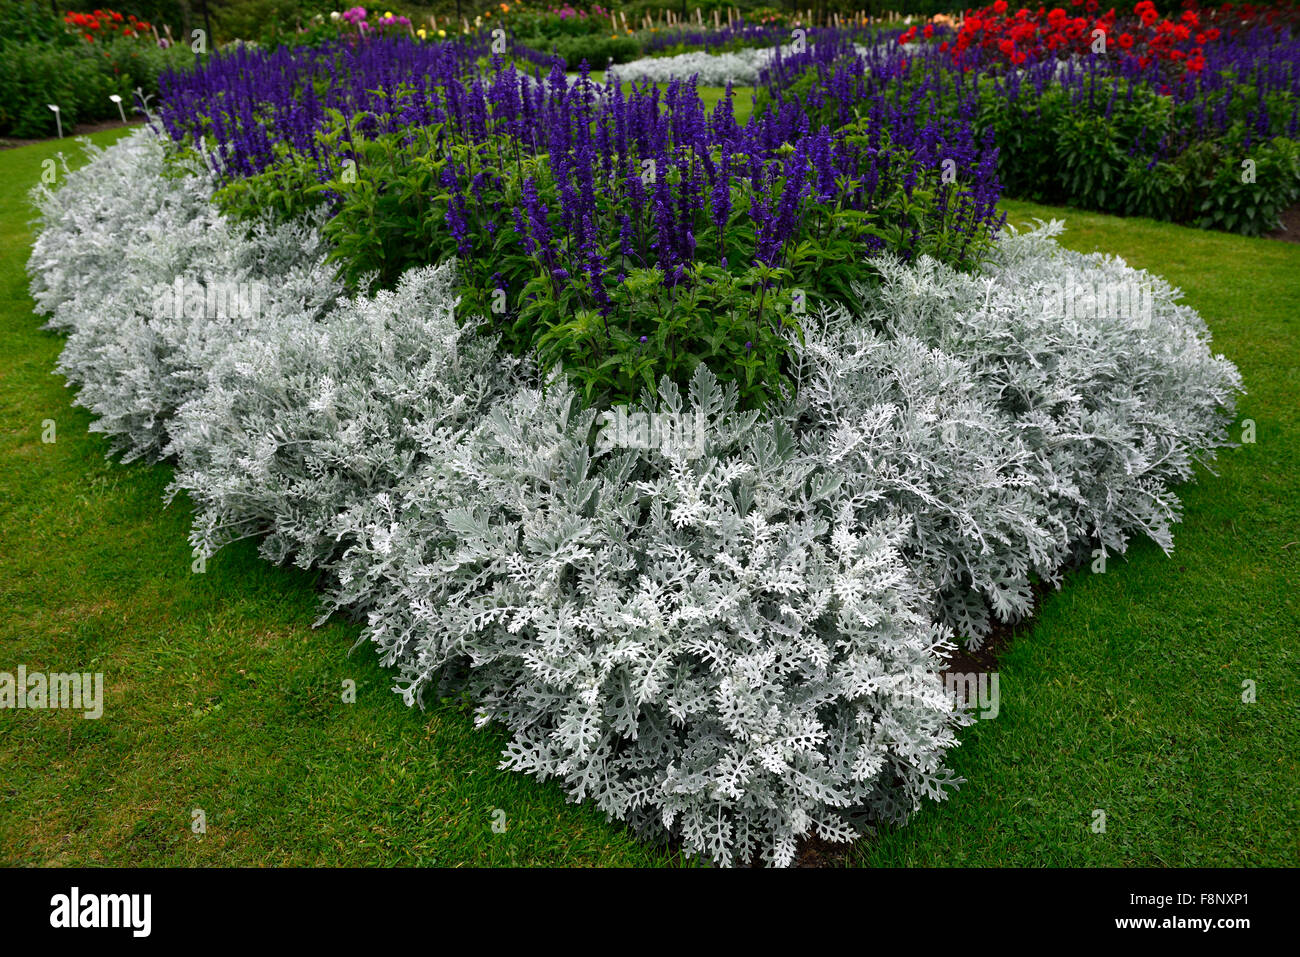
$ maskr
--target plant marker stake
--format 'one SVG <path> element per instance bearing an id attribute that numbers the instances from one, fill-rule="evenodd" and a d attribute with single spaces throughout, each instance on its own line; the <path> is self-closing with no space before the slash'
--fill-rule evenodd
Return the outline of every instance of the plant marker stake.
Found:
<path id="1" fill-rule="evenodd" d="M 108 98 L 117 105 L 123 123 L 125 123 L 126 119 L 122 102 L 122 97 L 117 94 L 113 94 Z"/>
<path id="2" fill-rule="evenodd" d="M 53 111 L 56 117 L 56 121 L 59 139 L 63 137 L 61 122 L 60 107 L 55 104 L 48 104 L 48 108 Z"/>

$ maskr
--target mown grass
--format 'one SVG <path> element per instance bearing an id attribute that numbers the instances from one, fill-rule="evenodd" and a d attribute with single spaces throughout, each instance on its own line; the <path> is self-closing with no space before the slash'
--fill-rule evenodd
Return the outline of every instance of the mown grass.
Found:
<path id="1" fill-rule="evenodd" d="M 0 864 L 141 865 L 652 865 L 681 863 L 676 856 L 644 847 L 589 807 L 566 804 L 558 787 L 495 769 L 505 737 L 498 729 L 474 731 L 469 714 L 452 704 L 408 711 L 366 645 L 348 654 L 359 630 L 342 622 L 311 629 L 317 608 L 311 576 L 262 563 L 249 542 L 222 552 L 201 575 L 191 572 L 185 504 L 161 508 L 168 467 L 113 464 L 52 370 L 61 344 L 32 314 L 23 268 L 30 239 L 25 193 L 58 143 L 2 152 L 0 325 L 0 671 L 103 671 L 107 683 L 105 717 L 94 722 L 66 712 L 0 711 Z M 1186 489 L 1187 514 L 1172 560 L 1143 543 L 1101 575 L 1077 574 L 1015 641 L 1001 663 L 1001 715 L 966 731 L 951 761 L 970 781 L 950 803 L 926 808 L 911 825 L 859 845 L 851 859 L 857 864 L 1168 864 L 1297 863 L 1297 786 L 1296 555 L 1296 304 L 1300 299 L 1300 247 L 1072 212 L 1068 245 L 1112 250 L 1181 284 L 1214 328 L 1217 346 L 1241 366 L 1251 393 L 1241 411 L 1256 422 L 1258 442 L 1223 455 L 1219 474 Z M 1008 202 L 1015 218 L 1060 212 Z M 1241 703 L 1241 681 L 1257 682 L 1258 703 Z M 1089 830 L 1094 807 L 1107 812 L 1106 834 Z M 191 832 L 193 810 L 206 812 L 207 834 Z M 357 682 L 356 704 L 341 700 L 344 679 Z M 56 421 L 57 442 L 40 441 L 46 419 Z M 505 811 L 505 832 L 492 830 L 496 810 Z"/>

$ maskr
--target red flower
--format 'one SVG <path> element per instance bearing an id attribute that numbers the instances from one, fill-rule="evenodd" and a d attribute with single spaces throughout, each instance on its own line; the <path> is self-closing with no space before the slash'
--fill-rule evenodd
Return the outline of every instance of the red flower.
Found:
<path id="1" fill-rule="evenodd" d="M 1118 44 L 1122 49 L 1127 50 L 1133 46 L 1134 40 L 1130 34 L 1126 33 L 1121 33 L 1117 39 Z"/>
<path id="2" fill-rule="evenodd" d="M 993 7 L 994 12 L 999 15 L 1004 14 L 1007 9 L 1007 4 L 1006 0 L 995 0 Z"/>

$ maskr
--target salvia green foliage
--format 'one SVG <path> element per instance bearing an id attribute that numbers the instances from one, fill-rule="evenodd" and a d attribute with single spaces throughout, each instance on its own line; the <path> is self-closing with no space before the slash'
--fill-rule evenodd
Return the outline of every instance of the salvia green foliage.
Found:
<path id="1" fill-rule="evenodd" d="M 1028 613 L 1032 579 L 1055 581 L 1078 555 L 1098 546 L 1119 553 L 1139 533 L 1168 548 L 1178 505 L 1170 487 L 1222 443 L 1240 381 L 1230 362 L 1210 354 L 1205 326 L 1169 286 L 1114 259 L 1065 253 L 1051 240 L 1059 224 L 1003 238 L 983 272 L 968 275 L 934 262 L 882 263 L 863 310 L 819 309 L 789 345 L 794 393 L 760 412 L 740 409 L 738 388 L 698 365 L 684 388 L 661 378 L 656 395 L 612 410 L 591 404 L 561 371 L 539 376 L 473 323 L 458 322 L 454 263 L 408 269 L 391 290 L 350 295 L 331 285 L 317 221 L 236 230 L 204 204 L 210 183 L 163 175 L 162 146 L 143 132 L 96 156 L 58 192 L 40 195 L 43 228 L 30 263 L 38 305 L 69 338 L 61 365 L 122 453 L 176 458 L 175 482 L 197 505 L 193 544 L 208 553 L 236 537 L 259 536 L 265 557 L 323 570 L 326 609 L 358 612 L 409 704 L 459 691 L 511 735 L 501 766 L 550 779 L 652 838 L 669 838 L 720 863 L 792 863 L 801 836 L 850 841 L 875 821 L 899 821 L 959 783 L 942 763 L 967 715 L 946 695 L 938 672 L 954 638 L 978 641 L 992 622 Z M 218 277 L 245 270 L 268 281 L 262 311 L 236 322 L 198 322 L 145 306 L 151 288 L 173 274 Z M 610 424 L 648 414 L 692 426 L 690 441 L 612 442 Z M 1149 290 L 1140 317 L 1113 315 L 1060 286 L 1099 289 L 1119 282 Z"/>
<path id="2" fill-rule="evenodd" d="M 831 301 L 856 301 L 854 281 L 869 275 L 861 256 L 868 241 L 974 268 L 992 241 L 987 231 L 972 236 L 958 228 L 957 201 L 940 208 L 941 174 L 881 139 L 884 172 L 870 213 L 852 208 L 838 195 L 808 195 L 800 204 L 802 226 L 777 264 L 763 265 L 754 203 L 777 206 L 788 184 L 779 178 L 758 197 L 738 153 L 733 160 L 726 223 L 703 219 L 693 225 L 694 257 L 673 280 L 661 268 L 637 266 L 636 248 L 645 262 L 657 228 L 648 202 L 624 243 L 616 223 L 629 212 L 626 199 L 616 191 L 595 191 L 594 216 L 609 225 L 611 244 L 598 250 L 607 267 L 598 297 L 588 281 L 560 281 L 505 211 L 525 209 L 524 183 L 532 183 L 553 235 L 564 235 L 559 191 L 547 155 L 532 155 L 503 132 L 488 147 L 446 139 L 435 126 L 350 143 L 357 167 L 322 185 L 314 159 L 281 146 L 279 161 L 256 175 L 227 182 L 218 193 L 218 205 L 236 218 L 255 219 L 269 210 L 289 220 L 328 201 L 331 215 L 322 228 L 340 277 L 350 289 L 367 279 L 389 289 L 410 269 L 459 256 L 458 289 L 464 314 L 482 319 L 484 333 L 499 338 L 506 351 L 533 357 L 544 370 L 563 368 L 586 401 L 596 404 L 633 401 L 645 390 L 654 395 L 663 376 L 683 386 L 702 362 L 724 382 L 737 384 L 742 408 L 762 408 L 788 390 L 787 354 L 806 310 Z M 446 226 L 452 194 L 443 183 L 449 166 L 475 185 L 473 208 L 500 214 L 468 216 L 464 248 Z M 873 144 L 866 119 L 842 127 L 849 143 L 864 150 Z M 320 135 L 323 150 L 334 151 L 344 128 L 340 114 L 333 129 Z M 724 158 L 718 149 L 710 160 L 720 167 Z"/>
<path id="3" fill-rule="evenodd" d="M 808 217 L 819 225 L 781 267 L 753 263 L 757 240 L 747 195 L 738 184 L 725 230 L 701 229 L 696 261 L 684 268 L 684 282 L 669 283 L 660 269 L 636 267 L 627 256 L 605 249 L 601 254 L 617 267 L 603 283 L 615 318 L 606 317 L 583 282 L 558 282 L 537 255 L 528 253 L 508 215 L 470 221 L 473 255 L 460 256 L 456 288 L 463 320 L 469 316 L 513 354 L 530 356 L 546 370 L 563 368 L 589 403 L 634 400 L 644 391 L 656 394 L 661 377 L 686 384 L 698 364 L 705 363 L 724 381 L 736 382 L 744 407 L 761 407 L 787 387 L 783 365 L 804 304 L 828 293 L 851 294 L 848 265 L 860 249 L 864 228 L 852 212 L 808 200 Z M 438 140 L 437 126 L 417 134 L 388 135 L 351 144 L 361 171 L 355 181 L 319 183 L 313 160 L 284 149 L 283 160 L 260 174 L 225 184 L 217 193 L 218 205 L 235 218 L 255 221 L 268 209 L 286 221 L 321 208 L 326 197 L 340 197 L 323 227 L 332 263 L 349 289 L 367 281 L 390 289 L 411 269 L 459 256 L 456 241 L 445 225 L 451 195 L 441 183 L 448 162 L 483 182 L 480 191 L 484 207 L 523 208 L 523 180 L 535 180 L 540 202 L 552 211 L 550 228 L 560 235 L 560 199 L 546 156 L 521 155 L 517 148 L 501 147 L 495 152 Z M 598 209 L 612 220 L 626 211 L 617 198 L 599 195 Z M 899 189 L 897 206 L 882 204 L 881 219 L 907 223 Z M 638 236 L 649 237 L 653 223 L 638 224 Z M 321 137 L 328 144 L 338 135 L 336 130 Z"/>

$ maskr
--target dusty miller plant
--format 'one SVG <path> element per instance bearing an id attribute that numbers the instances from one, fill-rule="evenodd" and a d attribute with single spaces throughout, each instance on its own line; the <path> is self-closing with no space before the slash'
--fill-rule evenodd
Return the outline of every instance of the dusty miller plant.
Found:
<path id="1" fill-rule="evenodd" d="M 1032 610 L 1031 581 L 1059 583 L 1064 570 L 1083 555 L 1123 553 L 1134 535 L 1146 535 L 1168 552 L 1179 511 L 1172 485 L 1193 477 L 1193 466 L 1224 444 L 1241 380 L 1233 364 L 1210 353 L 1205 323 L 1164 280 L 1130 268 L 1117 258 L 1064 250 L 1051 239 L 1064 227 L 1056 222 L 1021 236 L 1007 236 L 983 273 L 965 274 L 925 258 L 913 265 L 878 263 L 884 278 L 878 290 L 859 292 L 871 305 L 863 317 L 832 310 L 810 322 L 797 357 L 798 398 L 787 411 L 819 455 L 845 469 L 857 493 L 882 508 L 900 509 L 913 519 L 905 554 L 933 589 L 944 620 L 976 646 L 990 627 L 990 611 L 1006 622 Z M 1143 288 L 1148 306 L 1140 315 L 1083 308 L 1061 309 L 1055 289 Z"/>

